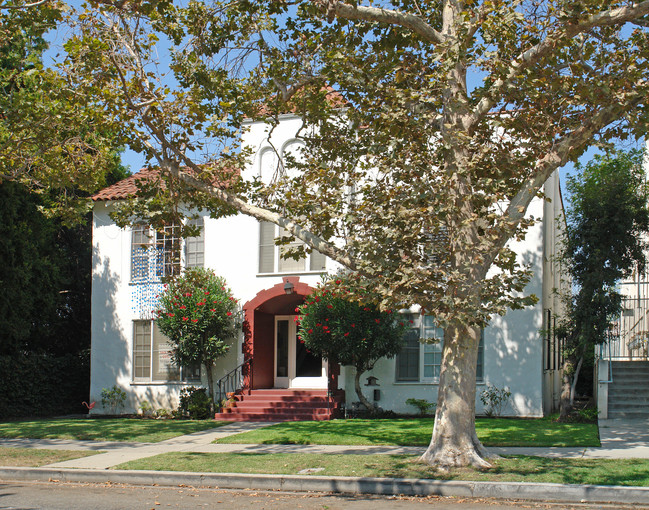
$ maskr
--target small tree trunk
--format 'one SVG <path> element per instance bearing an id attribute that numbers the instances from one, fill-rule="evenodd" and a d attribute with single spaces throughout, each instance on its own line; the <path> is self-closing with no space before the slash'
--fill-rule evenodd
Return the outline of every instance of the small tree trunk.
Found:
<path id="1" fill-rule="evenodd" d="M 445 330 L 442 362 L 439 385 L 439 390 L 434 429 L 430 445 L 420 460 L 443 469 L 470 465 L 480 468 L 488 468 L 492 465 L 485 459 L 491 456 L 480 443 L 475 431 L 476 366 L 480 332 L 478 328 L 451 324 Z"/>
<path id="2" fill-rule="evenodd" d="M 363 373 L 356 368 L 355 375 L 355 390 L 360 402 L 361 402 L 368 411 L 373 411 L 374 407 L 372 403 L 370 403 L 368 399 L 363 395 L 362 390 L 360 383 L 360 378 Z"/>
<path id="3" fill-rule="evenodd" d="M 214 397 L 215 393 L 213 373 L 213 368 L 214 364 L 206 361 L 204 365 L 206 372 L 208 384 L 208 393 L 210 400 L 212 404 L 212 411 L 214 411 Z"/>
<path id="4" fill-rule="evenodd" d="M 571 360 L 567 359 L 564 362 L 562 369 L 562 390 L 560 396 L 560 412 L 559 421 L 567 421 L 572 411 L 571 392 L 571 379 L 570 374 L 572 371 L 573 364 Z"/>
<path id="5" fill-rule="evenodd" d="M 583 364 L 584 356 L 582 355 L 579 359 L 575 372 L 573 376 L 570 391 L 570 406 L 574 408 L 574 402 L 576 391 L 576 387 L 578 380 L 579 374 Z"/>

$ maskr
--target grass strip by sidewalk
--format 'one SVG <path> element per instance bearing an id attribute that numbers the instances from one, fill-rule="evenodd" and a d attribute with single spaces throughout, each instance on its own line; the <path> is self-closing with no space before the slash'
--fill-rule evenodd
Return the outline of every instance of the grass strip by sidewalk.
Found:
<path id="1" fill-rule="evenodd" d="M 256 430 L 219 439 L 217 443 L 252 444 L 316 444 L 426 446 L 430 442 L 434 422 L 434 418 L 420 418 L 415 417 L 403 419 L 362 419 L 309 422 L 287 422 Z M 600 446 L 597 424 L 581 423 L 558 423 L 548 418 L 528 419 L 504 418 L 477 418 L 476 429 L 479 438 L 485 446 L 568 447 L 579 447 Z"/>
<path id="2" fill-rule="evenodd" d="M 60 439 L 137 442 L 158 442 L 175 437 L 221 426 L 228 423 L 211 420 L 162 420 L 117 418 L 111 419 L 95 419 L 89 418 L 71 419 L 45 419 L 16 421 L 0 423 L 0 437 L 7 438 Z"/>
<path id="3" fill-rule="evenodd" d="M 84 457 L 94 455 L 101 452 L 93 451 L 36 449 L 26 448 L 0 447 L 0 466 L 9 467 L 39 467 L 50 464 Z"/>
<path id="4" fill-rule="evenodd" d="M 565 459 L 519 456 L 493 459 L 494 468 L 488 471 L 481 471 L 470 468 L 458 469 L 449 472 L 440 472 L 417 461 L 417 456 L 401 455 L 348 455 L 326 454 L 271 454 L 249 453 L 199 453 L 175 452 L 133 461 L 117 466 L 113 469 L 150 470 L 225 473 L 241 473 L 296 474 L 305 469 L 310 469 L 315 476 L 341 476 L 407 478 L 447 480 L 518 482 L 641 486 L 649 486 L 649 459 Z"/>

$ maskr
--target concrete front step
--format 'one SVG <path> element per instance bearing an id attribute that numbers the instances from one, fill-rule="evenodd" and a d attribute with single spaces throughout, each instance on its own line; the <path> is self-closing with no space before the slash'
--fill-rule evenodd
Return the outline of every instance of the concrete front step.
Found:
<path id="1" fill-rule="evenodd" d="M 235 422 L 242 421 L 271 422 L 300 421 L 327 421 L 333 418 L 333 416 L 322 415 L 300 414 L 302 413 L 281 414 L 247 413 L 228 414 L 226 413 L 215 413 L 215 420 L 224 421 L 231 421 Z"/>
<path id="2" fill-rule="evenodd" d="M 609 410 L 608 415 L 609 419 L 621 418 L 630 419 L 642 419 L 649 418 L 649 410 L 645 411 L 615 411 Z"/>
<path id="3" fill-rule="evenodd" d="M 234 396 L 234 401 L 230 407 L 215 415 L 215 419 L 233 421 L 273 421 L 328 420 L 333 418 L 339 409 L 342 401 L 342 395 L 337 391 L 335 397 L 327 397 L 327 390 L 321 389 L 308 390 L 276 389 L 262 389 L 242 393 Z"/>
<path id="4" fill-rule="evenodd" d="M 608 414 L 610 418 L 644 418 L 649 417 L 649 361 L 617 361 L 612 363 L 612 370 L 613 382 L 609 384 L 608 393 Z"/>

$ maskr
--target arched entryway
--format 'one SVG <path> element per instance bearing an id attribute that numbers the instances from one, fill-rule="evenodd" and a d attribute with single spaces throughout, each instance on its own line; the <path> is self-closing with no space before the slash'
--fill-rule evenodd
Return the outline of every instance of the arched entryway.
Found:
<path id="1" fill-rule="evenodd" d="M 282 282 L 260 292 L 243 307 L 246 324 L 246 336 L 243 347 L 246 360 L 252 359 L 252 373 L 247 374 L 246 386 L 251 389 L 280 388 L 336 389 L 337 385 L 336 377 L 338 370 L 330 370 L 327 363 L 307 351 L 302 343 L 296 337 L 295 308 L 303 303 L 305 296 L 311 293 L 312 288 L 297 277 L 286 277 Z M 292 285 L 291 293 L 286 292 L 286 284 Z"/>

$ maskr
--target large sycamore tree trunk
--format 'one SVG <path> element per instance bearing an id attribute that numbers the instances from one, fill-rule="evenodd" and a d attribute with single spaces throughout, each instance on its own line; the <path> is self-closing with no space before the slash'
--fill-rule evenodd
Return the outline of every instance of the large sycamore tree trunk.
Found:
<path id="1" fill-rule="evenodd" d="M 452 324 L 445 328 L 442 363 L 439 384 L 439 390 L 434 429 L 430 445 L 420 460 L 443 469 L 472 465 L 479 468 L 487 468 L 492 466 L 486 459 L 489 455 L 478 439 L 475 430 L 476 368 L 480 328 Z"/>

